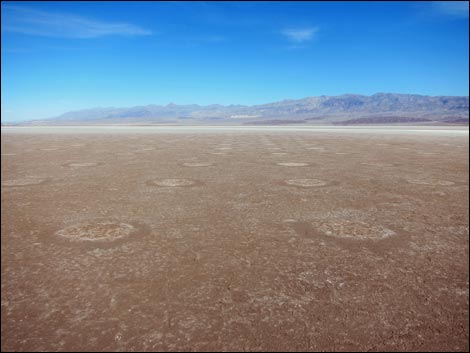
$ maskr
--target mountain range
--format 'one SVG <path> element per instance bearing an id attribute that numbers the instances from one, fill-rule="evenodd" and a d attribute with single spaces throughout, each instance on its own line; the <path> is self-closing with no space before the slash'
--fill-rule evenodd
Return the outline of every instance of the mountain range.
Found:
<path id="1" fill-rule="evenodd" d="M 226 106 L 216 104 L 203 106 L 195 104 L 187 105 L 179 105 L 171 103 L 163 106 L 157 105 L 150 105 L 125 108 L 100 108 L 72 111 L 53 118 L 26 122 L 20 125 L 78 125 L 111 124 L 219 124 L 254 125 L 305 124 L 324 124 L 347 125 L 370 124 L 468 124 L 469 114 L 469 96 L 429 96 L 410 94 L 378 93 L 370 96 L 351 94 L 336 96 L 324 96 L 310 97 L 294 100 L 286 100 L 266 104 L 249 106 L 241 105 L 230 105 Z"/>

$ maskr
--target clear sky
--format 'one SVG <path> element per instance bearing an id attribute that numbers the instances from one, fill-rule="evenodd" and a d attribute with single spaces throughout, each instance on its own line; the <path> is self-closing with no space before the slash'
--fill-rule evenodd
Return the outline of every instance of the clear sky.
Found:
<path id="1" fill-rule="evenodd" d="M 280 100 L 322 95 L 353 93 L 370 95 L 378 92 L 411 93 L 430 95 L 468 95 L 469 75 L 469 13 L 468 2 L 152 2 L 35 2 L 1 1 L 1 85 L 2 121 L 38 119 L 56 116 L 67 111 L 97 107 L 121 107 L 152 104 L 215 104 L 260 104 Z"/>

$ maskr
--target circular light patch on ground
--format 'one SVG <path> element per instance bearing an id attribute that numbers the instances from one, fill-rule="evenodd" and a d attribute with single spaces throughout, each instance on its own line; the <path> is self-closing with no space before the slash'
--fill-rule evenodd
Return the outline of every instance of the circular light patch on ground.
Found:
<path id="1" fill-rule="evenodd" d="M 104 241 L 108 242 L 123 238 L 128 236 L 136 231 L 135 227 L 129 224 L 120 222 L 110 221 L 97 221 L 95 222 L 79 223 L 60 230 L 56 232 L 56 235 L 75 241 Z"/>
<path id="2" fill-rule="evenodd" d="M 72 168 L 83 167 L 91 167 L 99 165 L 97 164 L 99 163 L 89 162 L 81 162 L 77 163 L 68 163 L 64 165 Z"/>
<path id="3" fill-rule="evenodd" d="M 323 186 L 327 184 L 325 181 L 317 179 L 291 179 L 283 181 L 288 185 L 303 187 L 316 187 Z"/>
<path id="4" fill-rule="evenodd" d="M 141 153 L 144 152 L 155 151 L 156 149 L 157 148 L 149 147 L 145 147 L 147 148 L 142 148 L 133 152 L 137 153 Z"/>
<path id="5" fill-rule="evenodd" d="M 191 167 L 205 167 L 212 166 L 212 163 L 183 163 L 184 166 Z"/>
<path id="6" fill-rule="evenodd" d="M 5 156 L 14 156 L 17 154 L 13 153 L 3 153 L 0 155 Z"/>
<path id="7" fill-rule="evenodd" d="M 360 164 L 373 167 L 378 167 L 380 168 L 385 167 L 389 167 L 393 166 L 393 164 L 377 162 L 365 162 Z"/>
<path id="8" fill-rule="evenodd" d="M 27 178 L 22 178 L 10 180 L 7 180 L 2 182 L 2 186 L 9 187 L 15 187 L 24 186 L 35 185 L 43 183 L 45 179 L 34 178 L 30 177 L 25 177 Z"/>
<path id="9" fill-rule="evenodd" d="M 280 163 L 276 163 L 277 165 L 289 167 L 295 167 L 306 166 L 310 165 L 308 163 L 292 162 L 282 162 Z"/>
<path id="10" fill-rule="evenodd" d="M 322 223 L 318 228 L 322 233 L 328 236 L 343 238 L 363 240 L 373 239 L 383 239 L 396 234 L 395 232 L 379 225 L 372 225 L 364 222 L 358 221 L 341 220 L 339 221 L 326 223 Z"/>
<path id="11" fill-rule="evenodd" d="M 161 179 L 159 180 L 153 180 L 148 182 L 148 184 L 155 186 L 166 187 L 183 187 L 195 185 L 196 183 L 195 181 L 188 179 Z"/>
<path id="12" fill-rule="evenodd" d="M 454 182 L 445 180 L 431 179 L 430 179 L 429 179 L 409 178 L 411 179 L 407 179 L 408 182 L 413 184 L 422 185 L 441 186 L 450 186 L 455 184 Z"/>
<path id="13" fill-rule="evenodd" d="M 294 219 L 286 219 L 282 221 L 285 223 L 294 223 L 298 222 Z"/>
<path id="14" fill-rule="evenodd" d="M 52 151 L 59 150 L 59 148 L 44 148 L 40 150 L 44 151 Z"/>
<path id="15" fill-rule="evenodd" d="M 285 152 L 273 152 L 272 155 L 276 155 L 283 156 L 288 154 Z"/>

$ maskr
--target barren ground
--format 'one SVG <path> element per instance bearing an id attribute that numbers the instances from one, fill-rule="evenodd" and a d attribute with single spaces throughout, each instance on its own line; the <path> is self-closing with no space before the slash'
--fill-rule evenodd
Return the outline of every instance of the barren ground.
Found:
<path id="1" fill-rule="evenodd" d="M 131 133 L 33 134 L 28 132 L 12 134 L 2 132 L 1 181 L 1 351 L 88 350 L 94 351 L 183 350 L 288 350 L 375 350 L 465 351 L 469 349 L 469 221 L 468 136 L 369 133 L 363 134 L 324 132 L 240 132 L 135 134 Z"/>

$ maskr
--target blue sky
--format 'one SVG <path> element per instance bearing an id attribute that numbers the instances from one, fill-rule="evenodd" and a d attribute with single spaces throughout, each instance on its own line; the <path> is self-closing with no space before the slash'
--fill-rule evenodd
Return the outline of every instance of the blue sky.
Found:
<path id="1" fill-rule="evenodd" d="M 1 30 L 1 85 L 2 121 L 28 120 L 52 117 L 71 110 L 113 106 L 120 107 L 151 104 L 214 104 L 258 104 L 310 96 L 354 93 L 370 95 L 379 92 L 412 93 L 431 95 L 468 95 L 469 76 L 468 19 L 468 2 L 142 2 L 36 2 L 2 1 Z"/>

